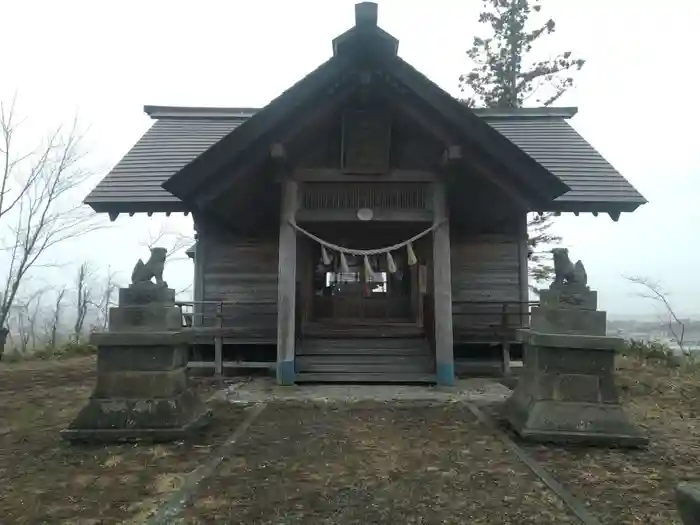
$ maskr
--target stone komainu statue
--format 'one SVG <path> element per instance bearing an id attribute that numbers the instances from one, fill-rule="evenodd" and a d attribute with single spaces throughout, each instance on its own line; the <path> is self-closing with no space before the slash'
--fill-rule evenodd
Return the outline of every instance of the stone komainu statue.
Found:
<path id="1" fill-rule="evenodd" d="M 587 275 L 583 264 L 580 260 L 573 264 L 569 257 L 568 249 L 564 248 L 554 248 L 552 250 L 555 274 L 554 285 L 569 284 L 576 284 L 582 286 L 587 286 Z"/>
<path id="2" fill-rule="evenodd" d="M 152 283 L 151 279 L 155 277 L 156 285 L 167 287 L 167 283 L 162 279 L 165 261 L 168 251 L 164 248 L 156 247 L 151 249 L 151 255 L 145 264 L 140 258 L 134 267 L 131 278 L 132 284 L 148 283 Z"/>

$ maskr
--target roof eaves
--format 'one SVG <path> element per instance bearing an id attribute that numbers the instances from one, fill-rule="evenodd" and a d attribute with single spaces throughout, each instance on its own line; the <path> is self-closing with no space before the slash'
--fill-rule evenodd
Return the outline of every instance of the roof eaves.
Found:
<path id="1" fill-rule="evenodd" d="M 326 86 L 342 70 L 347 59 L 339 56 L 331 58 L 286 90 L 258 112 L 253 115 L 238 127 L 223 137 L 169 178 L 161 186 L 174 195 L 182 197 L 188 194 L 205 182 L 212 173 L 219 169 L 234 156 L 240 153 L 287 115 L 290 107 L 296 109 L 307 101 L 308 85 Z"/>
<path id="2" fill-rule="evenodd" d="M 470 128 L 476 129 L 478 133 L 483 133 L 485 137 L 478 139 L 487 154 L 497 159 L 504 156 L 495 154 L 495 149 L 511 146 L 510 150 L 516 158 L 509 161 L 502 159 L 505 165 L 515 172 L 520 173 L 527 171 L 540 175 L 540 180 L 534 185 L 546 200 L 552 200 L 566 193 L 571 190 L 570 186 L 526 153 L 519 147 L 488 124 L 485 119 L 475 114 L 472 109 L 461 103 L 438 85 L 403 59 L 396 57 L 393 65 L 388 66 L 390 71 L 397 79 L 415 91 L 417 95 L 426 100 L 433 99 L 432 105 L 435 109 L 448 117 L 455 128 L 472 135 Z M 530 185 L 534 179 L 526 176 L 524 180 L 531 180 Z M 512 169 L 516 164 L 518 169 Z M 410 81 L 416 78 L 416 82 Z"/>
<path id="3" fill-rule="evenodd" d="M 247 119 L 251 117 L 260 110 L 257 108 L 235 107 L 185 107 L 144 105 L 144 112 L 153 119 L 164 119 L 171 118 L 175 119 L 192 118 L 209 118 L 214 119 L 218 118 Z"/>
<path id="4" fill-rule="evenodd" d="M 612 202 L 610 201 L 591 201 L 575 200 L 563 201 L 555 200 L 543 209 L 536 211 L 547 212 L 561 212 L 584 213 L 607 213 L 614 214 L 634 212 L 640 206 L 648 202 L 643 198 L 639 200 L 621 201 Z"/>
<path id="5" fill-rule="evenodd" d="M 108 201 L 93 199 L 88 197 L 82 202 L 89 206 L 97 213 L 107 213 L 112 214 L 127 213 L 131 214 L 138 213 L 169 213 L 188 212 L 190 211 L 186 204 L 178 200 L 157 202 L 151 201 L 124 201 L 120 202 L 112 200 Z"/>
<path id="6" fill-rule="evenodd" d="M 578 112 L 578 107 L 536 107 L 532 108 L 470 108 L 474 113 L 480 117 L 488 119 L 508 119 L 529 118 L 558 118 L 569 119 L 574 117 Z"/>

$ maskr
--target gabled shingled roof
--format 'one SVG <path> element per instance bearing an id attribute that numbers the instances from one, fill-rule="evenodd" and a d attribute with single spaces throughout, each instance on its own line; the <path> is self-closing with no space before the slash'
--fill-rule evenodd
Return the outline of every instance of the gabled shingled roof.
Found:
<path id="1" fill-rule="evenodd" d="M 160 186 L 184 166 L 255 113 L 255 108 L 185 108 L 148 106 L 144 109 L 156 122 L 126 155 L 86 198 L 84 202 L 99 212 L 185 211 L 184 204 L 178 199 Z M 628 181 L 585 140 L 566 120 L 577 112 L 571 108 L 525 108 L 507 110 L 475 109 L 476 114 L 569 186 L 571 190 L 554 201 L 551 211 L 588 211 L 607 212 L 632 211 L 646 201 Z"/>

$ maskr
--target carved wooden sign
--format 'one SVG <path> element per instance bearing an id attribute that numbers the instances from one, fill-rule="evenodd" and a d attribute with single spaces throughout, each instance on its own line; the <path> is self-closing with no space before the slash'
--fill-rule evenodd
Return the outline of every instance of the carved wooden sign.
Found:
<path id="1" fill-rule="evenodd" d="M 341 164 L 344 171 L 352 173 L 384 173 L 389 170 L 391 134 L 391 120 L 389 112 L 374 110 L 347 110 L 343 118 L 343 142 Z"/>

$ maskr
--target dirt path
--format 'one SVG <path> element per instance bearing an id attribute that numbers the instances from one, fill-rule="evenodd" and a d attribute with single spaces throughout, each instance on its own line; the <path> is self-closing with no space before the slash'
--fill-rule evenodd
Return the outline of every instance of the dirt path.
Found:
<path id="1" fill-rule="evenodd" d="M 217 472 L 202 484 L 194 501 L 185 511 L 183 523 L 308 524 L 390 523 L 459 524 L 559 524 L 576 523 L 546 488 L 463 406 L 404 407 L 373 404 L 345 406 L 268 406 L 252 426 L 231 457 L 224 460 Z"/>

